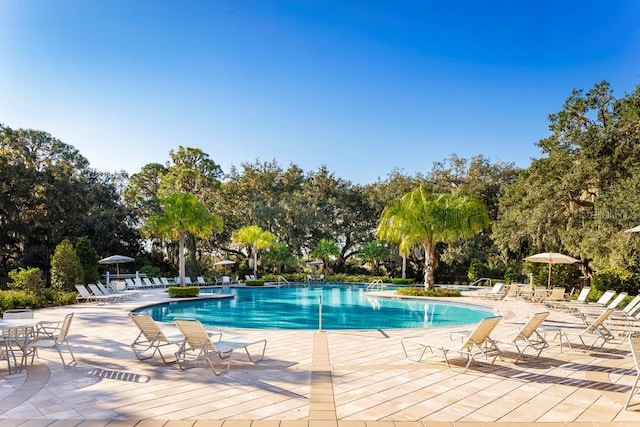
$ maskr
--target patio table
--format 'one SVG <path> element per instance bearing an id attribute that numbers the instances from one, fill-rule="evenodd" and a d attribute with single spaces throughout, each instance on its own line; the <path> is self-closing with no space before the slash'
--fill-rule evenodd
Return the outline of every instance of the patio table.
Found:
<path id="1" fill-rule="evenodd" d="M 21 371 L 24 367 L 28 355 L 27 344 L 34 338 L 37 328 L 42 322 L 35 319 L 0 319 L 1 341 L 3 354 L 7 361 L 9 373 L 12 373 L 12 359 L 13 361 L 13 370 L 17 372 Z M 16 357 L 16 352 L 19 356 L 20 362 Z"/>

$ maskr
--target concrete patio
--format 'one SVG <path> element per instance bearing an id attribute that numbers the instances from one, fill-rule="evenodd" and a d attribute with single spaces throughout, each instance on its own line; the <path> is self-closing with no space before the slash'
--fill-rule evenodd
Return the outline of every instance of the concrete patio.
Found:
<path id="1" fill-rule="evenodd" d="M 521 361 L 516 365 L 509 353 L 493 367 L 474 363 L 465 373 L 460 365 L 449 370 L 441 357 L 433 357 L 421 362 L 412 362 L 404 356 L 400 338 L 426 334 L 435 343 L 448 343 L 451 330 L 461 328 L 355 331 L 290 331 L 221 329 L 224 337 L 243 336 L 269 339 L 265 359 L 254 365 L 239 353 L 227 375 L 216 377 L 207 368 L 196 368 L 182 372 L 175 364 L 163 365 L 158 358 L 148 361 L 137 361 L 129 347 L 139 331 L 127 316 L 132 307 L 166 300 L 166 291 L 149 289 L 139 300 L 104 305 L 86 304 L 38 310 L 35 317 L 44 320 L 59 320 L 68 312 L 75 311 L 70 340 L 79 364 L 65 371 L 56 352 L 43 350 L 34 364 L 22 372 L 9 375 L 5 364 L 0 366 L 0 426 L 110 426 L 345 427 L 533 426 L 640 426 L 640 392 L 626 411 L 623 407 L 636 374 L 627 343 L 623 340 L 596 350 L 575 346 L 571 349 L 555 340 L 539 359 Z M 542 306 L 519 300 L 493 301 L 466 297 L 461 301 L 492 306 L 504 317 L 499 327 L 523 321 L 534 312 L 545 310 Z M 568 331 L 569 335 L 582 328 L 578 319 L 564 312 L 552 311 L 547 323 Z"/>

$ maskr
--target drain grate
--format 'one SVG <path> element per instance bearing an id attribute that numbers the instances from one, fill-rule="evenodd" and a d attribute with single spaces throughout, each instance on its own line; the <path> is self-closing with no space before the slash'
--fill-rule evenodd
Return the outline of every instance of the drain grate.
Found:
<path id="1" fill-rule="evenodd" d="M 140 383 L 146 383 L 150 381 L 150 377 L 146 375 L 142 375 L 134 373 L 128 372 L 117 371 L 104 369 L 95 369 L 89 372 L 90 376 L 106 379 L 110 379 L 120 381 Z"/>

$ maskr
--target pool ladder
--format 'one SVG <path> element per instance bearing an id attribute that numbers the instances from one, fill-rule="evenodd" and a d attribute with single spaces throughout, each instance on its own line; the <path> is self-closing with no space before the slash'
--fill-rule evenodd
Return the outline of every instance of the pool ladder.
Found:
<path id="1" fill-rule="evenodd" d="M 374 291 L 380 291 L 384 290 L 386 285 L 384 283 L 381 279 L 377 279 L 373 281 L 366 287 L 365 292 Z"/>

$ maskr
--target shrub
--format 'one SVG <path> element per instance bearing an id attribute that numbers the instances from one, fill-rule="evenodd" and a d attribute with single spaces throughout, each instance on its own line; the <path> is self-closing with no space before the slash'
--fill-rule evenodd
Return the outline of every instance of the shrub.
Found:
<path id="1" fill-rule="evenodd" d="M 601 293 L 607 290 L 613 290 L 617 292 L 626 292 L 630 295 L 634 295 L 638 293 L 640 278 L 637 274 L 631 274 L 627 272 L 619 271 L 612 269 L 603 269 L 594 274 L 591 281 L 592 288 L 594 288 Z"/>
<path id="2" fill-rule="evenodd" d="M 73 246 L 69 240 L 65 239 L 56 247 L 54 254 L 51 260 L 51 281 L 52 287 L 62 290 L 72 291 L 74 284 L 84 282 L 82 266 Z"/>
<path id="3" fill-rule="evenodd" d="M 263 286 L 265 282 L 264 280 L 245 280 L 245 282 L 244 282 L 246 286 Z"/>
<path id="4" fill-rule="evenodd" d="M 37 296 L 34 294 L 19 290 L 9 290 L 7 291 L 0 291 L 0 308 L 4 311 L 9 309 L 26 308 L 43 308 L 46 304 L 45 299 L 41 296 Z"/>
<path id="5" fill-rule="evenodd" d="M 197 286 L 187 286 L 183 287 L 177 286 L 170 286 L 168 289 L 168 294 L 170 298 L 194 297 L 200 296 L 199 295 L 200 288 Z"/>
<path id="6" fill-rule="evenodd" d="M 13 282 L 8 285 L 10 289 L 18 290 L 37 295 L 41 294 L 45 285 L 45 282 L 42 276 L 40 269 L 36 268 L 30 268 L 26 269 L 22 268 L 18 268 L 9 272 L 9 276 Z"/>
<path id="7" fill-rule="evenodd" d="M 460 291 L 449 289 L 444 289 L 440 288 L 425 290 L 421 288 L 401 288 L 396 291 L 397 294 L 405 296 L 414 296 L 437 297 L 460 297 L 461 295 Z"/>
<path id="8" fill-rule="evenodd" d="M 160 268 L 148 264 L 144 264 L 140 269 L 139 272 L 145 274 L 148 278 L 155 277 L 160 277 L 161 273 Z"/>
<path id="9" fill-rule="evenodd" d="M 399 285 L 411 285 L 415 283 L 415 279 L 409 278 L 394 278 L 391 280 L 392 284 Z"/>

